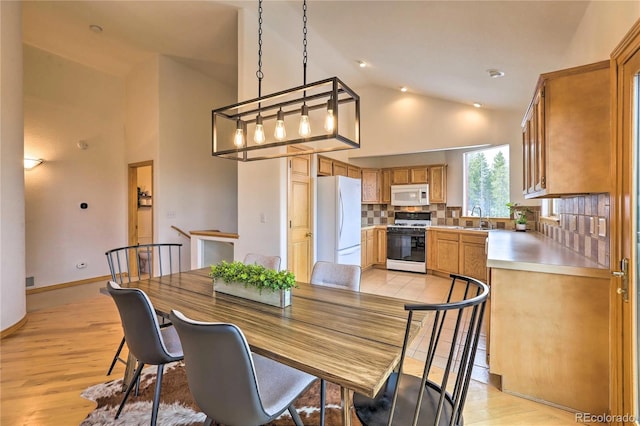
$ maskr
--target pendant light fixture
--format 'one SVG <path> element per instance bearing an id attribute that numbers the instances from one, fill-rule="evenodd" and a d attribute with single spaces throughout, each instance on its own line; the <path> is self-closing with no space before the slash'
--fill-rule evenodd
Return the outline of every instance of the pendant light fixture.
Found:
<path id="1" fill-rule="evenodd" d="M 213 134 L 212 139 L 212 155 L 239 161 L 251 161 L 296 155 L 360 148 L 360 97 L 337 77 L 333 77 L 307 84 L 307 64 L 308 60 L 307 1 L 303 0 L 302 16 L 303 22 L 303 85 L 263 96 L 262 91 L 262 48 L 263 0 L 258 0 L 258 68 L 256 75 L 258 82 L 258 97 L 253 99 L 213 110 L 212 115 Z M 298 117 L 298 132 L 293 131 L 289 138 L 285 120 L 287 116 Z M 291 144 L 298 148 L 294 154 L 286 148 Z"/>

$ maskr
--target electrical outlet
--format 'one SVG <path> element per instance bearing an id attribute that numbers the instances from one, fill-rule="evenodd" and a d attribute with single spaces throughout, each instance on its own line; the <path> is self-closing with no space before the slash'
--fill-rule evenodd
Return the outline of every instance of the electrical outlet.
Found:
<path id="1" fill-rule="evenodd" d="M 596 233 L 595 226 L 595 217 L 589 217 L 589 233 L 593 235 L 594 234 Z"/>
<path id="2" fill-rule="evenodd" d="M 598 218 L 598 235 L 601 237 L 606 237 L 607 233 L 607 231 L 606 218 Z"/>
<path id="3" fill-rule="evenodd" d="M 260 222 L 262 223 L 266 223 L 267 221 L 266 214 L 262 212 L 261 214 L 260 212 Z"/>

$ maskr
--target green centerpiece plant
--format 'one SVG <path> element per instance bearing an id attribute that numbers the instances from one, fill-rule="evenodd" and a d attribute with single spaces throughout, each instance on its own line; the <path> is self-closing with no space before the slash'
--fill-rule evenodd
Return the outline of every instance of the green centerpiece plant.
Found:
<path id="1" fill-rule="evenodd" d="M 516 227 L 516 231 L 525 231 L 527 222 L 527 213 L 533 212 L 528 208 L 523 206 L 519 206 L 518 203 L 513 203 L 509 202 L 505 204 L 509 208 L 514 220 Z"/>
<path id="2" fill-rule="evenodd" d="M 294 274 L 286 270 L 278 271 L 255 264 L 246 264 L 239 261 L 229 262 L 223 261 L 218 264 L 212 265 L 209 275 L 214 281 L 214 291 L 228 294 L 280 307 L 285 307 L 291 304 L 291 289 L 297 287 L 296 280 Z"/>

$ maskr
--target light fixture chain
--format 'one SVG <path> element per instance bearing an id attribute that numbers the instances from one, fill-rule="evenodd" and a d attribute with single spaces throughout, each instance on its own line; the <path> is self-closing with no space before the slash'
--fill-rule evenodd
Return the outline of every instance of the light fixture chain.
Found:
<path id="1" fill-rule="evenodd" d="M 307 4 L 306 0 L 303 0 L 303 83 L 305 86 L 307 82 L 306 79 L 306 72 L 308 56 L 307 49 Z"/>
<path id="2" fill-rule="evenodd" d="M 258 80 L 258 97 L 261 97 L 261 85 L 264 75 L 262 71 L 262 25 L 263 21 L 262 14 L 263 10 L 262 5 L 262 0 L 258 0 L 258 21 L 259 25 L 258 36 L 258 69 L 256 73 Z"/>

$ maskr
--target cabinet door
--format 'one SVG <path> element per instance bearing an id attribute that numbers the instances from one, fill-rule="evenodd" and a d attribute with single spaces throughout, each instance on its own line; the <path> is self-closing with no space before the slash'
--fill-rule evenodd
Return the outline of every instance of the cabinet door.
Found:
<path id="1" fill-rule="evenodd" d="M 486 283 L 488 278 L 487 273 L 487 257 L 485 251 L 485 246 L 486 236 L 479 236 L 462 234 L 460 237 L 460 274 L 472 277 Z"/>
<path id="2" fill-rule="evenodd" d="M 446 165 L 438 165 L 429 167 L 429 198 L 430 203 L 446 203 L 446 195 L 447 191 L 446 182 Z"/>
<path id="3" fill-rule="evenodd" d="M 348 176 L 348 171 L 347 164 L 335 161 L 333 163 L 333 175 L 336 176 Z"/>
<path id="4" fill-rule="evenodd" d="M 428 177 L 428 167 L 418 167 L 409 169 L 410 177 L 410 184 L 425 184 L 429 182 Z"/>
<path id="5" fill-rule="evenodd" d="M 367 243 L 366 230 L 362 230 L 361 233 L 361 268 L 364 268 L 363 269 L 367 267 L 366 263 L 367 261 L 366 255 L 367 251 L 367 246 L 366 248 Z"/>
<path id="6" fill-rule="evenodd" d="M 544 84 L 537 92 L 534 99 L 534 105 L 532 117 L 533 123 L 531 130 L 531 137 L 535 146 L 533 150 L 535 157 L 535 166 L 533 187 L 536 191 L 540 191 L 546 188 L 546 150 L 544 126 Z"/>
<path id="7" fill-rule="evenodd" d="M 347 176 L 352 178 L 361 179 L 361 169 L 358 167 L 350 165 L 347 165 Z"/>
<path id="8" fill-rule="evenodd" d="M 384 169 L 380 171 L 380 175 L 381 195 L 380 202 L 384 204 L 389 204 L 391 201 L 391 173 L 389 169 Z"/>
<path id="9" fill-rule="evenodd" d="M 380 196 L 379 179 L 380 173 L 379 169 L 362 169 L 362 202 L 366 204 L 374 204 L 379 203 Z"/>
<path id="10" fill-rule="evenodd" d="M 436 231 L 436 265 L 435 269 L 442 272 L 451 273 L 459 273 L 459 234 L 452 232 L 446 232 Z"/>
<path id="11" fill-rule="evenodd" d="M 375 234 L 374 241 L 376 248 L 376 253 L 374 263 L 379 264 L 377 265 L 382 265 L 386 264 L 386 256 L 387 258 L 386 251 L 386 229 L 382 228 L 375 228 Z"/>
<path id="12" fill-rule="evenodd" d="M 410 184 L 410 177 L 409 168 L 395 168 L 391 170 L 391 185 L 404 184 Z"/>
<path id="13" fill-rule="evenodd" d="M 366 240 L 367 238 L 366 247 L 366 267 L 373 265 L 375 258 L 376 251 L 376 247 L 374 241 L 374 229 L 367 229 L 366 232 Z"/>
<path id="14" fill-rule="evenodd" d="M 329 158 L 321 156 L 318 156 L 318 169 L 317 174 L 320 176 L 331 176 L 333 173 L 333 161 Z"/>

